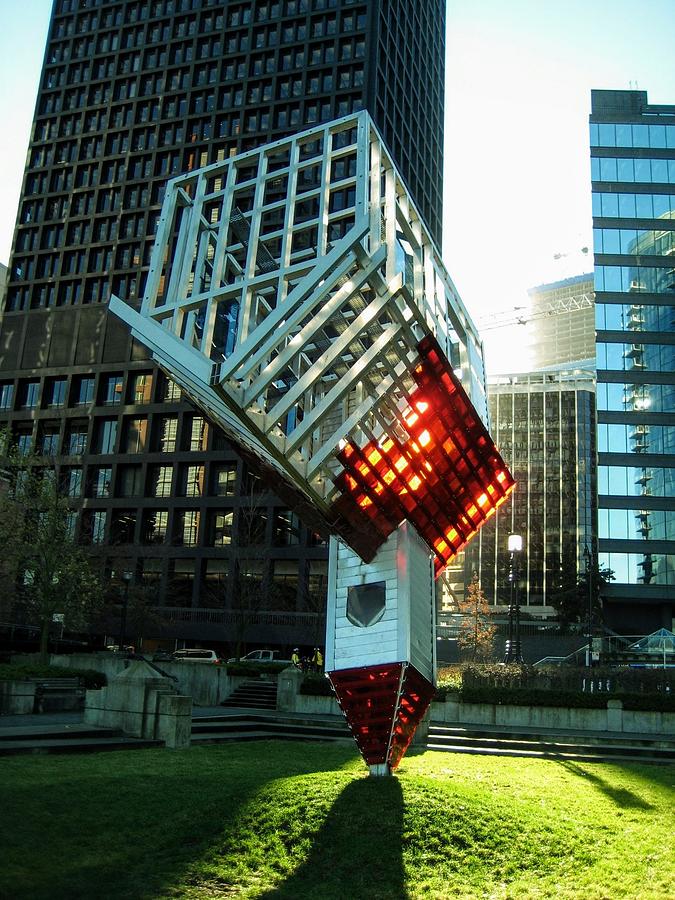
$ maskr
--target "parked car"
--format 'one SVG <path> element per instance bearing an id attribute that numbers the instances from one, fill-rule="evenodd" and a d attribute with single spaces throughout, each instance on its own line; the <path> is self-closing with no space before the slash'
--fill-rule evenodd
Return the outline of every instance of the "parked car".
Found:
<path id="1" fill-rule="evenodd" d="M 153 662 L 170 661 L 174 660 L 173 652 L 171 650 L 159 649 L 153 654 L 152 659 Z"/>
<path id="2" fill-rule="evenodd" d="M 174 651 L 172 655 L 172 660 L 178 662 L 201 663 L 206 663 L 219 664 L 220 660 L 215 651 L 206 649 L 188 648 Z"/>
<path id="3" fill-rule="evenodd" d="M 292 661 L 288 659 L 281 658 L 280 650 L 263 649 L 261 650 L 254 650 L 237 660 L 237 658 L 229 658 L 226 663 L 248 662 L 255 663 L 279 663 L 291 665 Z"/>

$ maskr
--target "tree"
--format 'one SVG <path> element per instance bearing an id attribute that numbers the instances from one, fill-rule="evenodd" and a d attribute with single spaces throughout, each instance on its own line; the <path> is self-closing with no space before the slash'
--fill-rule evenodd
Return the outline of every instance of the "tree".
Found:
<path id="1" fill-rule="evenodd" d="M 589 620 L 589 609 L 591 616 L 591 623 L 601 620 L 602 598 L 606 585 L 615 578 L 612 570 L 600 566 L 595 562 L 590 565 L 590 571 L 580 572 L 574 585 L 559 591 L 552 597 L 551 603 L 557 611 L 561 624 L 566 625 L 573 623 L 587 624 Z"/>
<path id="2" fill-rule="evenodd" d="M 488 658 L 492 654 L 495 631 L 495 627 L 491 620 L 491 611 L 479 582 L 478 576 L 475 571 L 466 595 L 463 600 L 459 601 L 459 611 L 462 616 L 458 638 L 459 647 L 466 652 L 472 661 Z"/>
<path id="3" fill-rule="evenodd" d="M 54 621 L 61 621 L 71 630 L 86 627 L 99 607 L 102 595 L 100 580 L 88 557 L 72 537 L 72 515 L 67 498 L 60 492 L 54 470 L 39 464 L 37 458 L 19 455 L 15 448 L 6 449 L 1 463 L 5 476 L 5 488 L 0 495 L 0 538 L 3 548 L 1 574 L 6 587 L 10 588 L 16 604 L 24 609 L 29 620 L 40 626 L 40 661 L 46 664 L 50 629 Z"/>

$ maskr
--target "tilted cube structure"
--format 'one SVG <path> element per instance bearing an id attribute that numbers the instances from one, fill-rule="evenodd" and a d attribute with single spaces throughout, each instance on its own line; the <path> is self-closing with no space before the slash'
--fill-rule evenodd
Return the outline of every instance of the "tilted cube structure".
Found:
<path id="1" fill-rule="evenodd" d="M 486 430 L 485 382 L 480 341 L 433 244 L 368 114 L 363 111 L 176 178 L 168 183 L 143 301 L 139 311 L 113 296 L 109 305 L 190 397 L 219 424 L 247 457 L 276 473 L 275 490 L 318 530 L 340 536 L 366 564 L 374 560 L 379 548 L 406 518 L 428 544 L 438 573 L 510 492 L 514 483 Z"/>

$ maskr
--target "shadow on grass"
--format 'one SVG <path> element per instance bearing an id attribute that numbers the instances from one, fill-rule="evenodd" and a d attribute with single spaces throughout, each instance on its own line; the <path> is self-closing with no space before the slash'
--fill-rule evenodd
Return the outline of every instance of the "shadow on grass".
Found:
<path id="1" fill-rule="evenodd" d="M 573 774 L 586 779 L 620 807 L 645 810 L 654 809 L 653 805 L 645 800 L 637 794 L 625 788 L 615 786 L 611 782 L 600 777 L 596 768 L 585 767 L 570 761 L 561 761 L 561 765 Z"/>
<path id="2" fill-rule="evenodd" d="M 403 833 L 403 799 L 401 787 L 396 778 L 363 778 L 351 782 L 341 793 L 331 808 L 315 840 L 306 860 L 283 884 L 261 895 L 266 900 L 283 900 L 287 898 L 320 898 L 327 900 L 402 900 L 408 899 L 402 855 Z"/>
<path id="3" fill-rule="evenodd" d="M 0 788 L 0 841 L 3 847 L 3 865 L 0 869 L 0 896 L 20 900 L 88 900 L 95 895 L 99 900 L 179 897 L 190 867 L 235 826 L 239 812 L 272 779 L 335 770 L 354 757 L 351 750 L 309 746 L 301 748 L 260 742 L 253 752 L 248 744 L 196 748 L 186 751 L 147 750 L 130 753 L 104 753 L 81 756 L 14 757 L 2 762 L 6 770 Z"/>

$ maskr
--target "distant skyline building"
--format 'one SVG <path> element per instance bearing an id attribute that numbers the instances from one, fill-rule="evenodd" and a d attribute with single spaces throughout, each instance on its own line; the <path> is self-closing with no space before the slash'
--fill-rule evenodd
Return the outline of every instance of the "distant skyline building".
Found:
<path id="1" fill-rule="evenodd" d="M 72 501 L 76 536 L 99 558 L 107 576 L 128 568 L 138 583 L 156 590 L 168 636 L 191 642 L 233 643 L 245 633 L 247 642 L 287 644 L 316 642 L 325 605 L 327 548 L 271 490 L 263 490 L 217 427 L 181 397 L 181 392 L 150 360 L 122 323 L 107 315 L 105 304 L 112 293 L 131 302 L 142 297 L 166 182 L 174 176 L 361 109 L 368 109 L 437 244 L 441 243 L 445 1 L 411 4 L 398 0 L 263 0 L 222 3 L 211 0 L 54 0 L 19 208 L 0 334 L 0 425 L 8 425 L 21 448 L 33 448 L 55 467 Z M 345 195 L 334 199 L 331 215 L 349 203 L 349 159 L 336 163 L 333 179 L 345 181 Z M 310 220 L 319 201 L 314 196 L 303 212 Z M 240 584 L 257 586 L 244 592 L 252 600 L 241 601 Z M 307 169 L 305 189 L 312 190 L 312 173 Z"/>
<path id="2" fill-rule="evenodd" d="M 534 287 L 528 291 L 530 305 L 526 315 L 528 340 L 530 351 L 530 366 L 533 371 L 544 367 L 567 364 L 574 361 L 592 359 L 595 355 L 594 283 L 592 272 Z"/>
<path id="3" fill-rule="evenodd" d="M 476 570 L 488 602 L 501 608 L 509 605 L 509 555 L 507 546 L 509 533 L 519 533 L 523 538 L 523 551 L 519 554 L 520 596 L 523 611 L 536 616 L 549 617 L 557 614 L 550 601 L 557 592 L 574 586 L 579 574 L 584 571 L 584 545 L 592 546 L 593 536 L 595 482 L 595 371 L 572 364 L 542 371 L 491 377 L 487 382 L 492 435 L 518 485 L 507 503 L 486 523 L 465 553 L 465 582 Z"/>
<path id="4" fill-rule="evenodd" d="M 607 587 L 604 611 L 606 622 L 616 630 L 635 634 L 673 626 L 675 583 L 675 105 L 649 105 L 646 91 L 593 91 L 590 124 L 595 265 L 598 390 L 598 538 L 599 564 L 613 570 L 615 580 Z"/>

